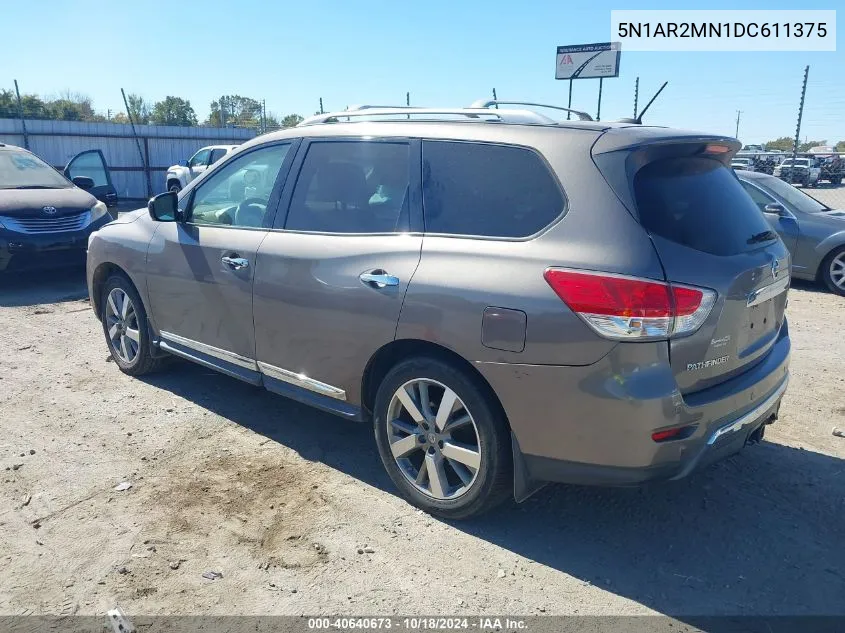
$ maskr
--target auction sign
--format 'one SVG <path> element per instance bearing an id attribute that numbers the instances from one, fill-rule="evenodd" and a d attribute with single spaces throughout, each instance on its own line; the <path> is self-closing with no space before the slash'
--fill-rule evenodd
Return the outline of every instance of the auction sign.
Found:
<path id="1" fill-rule="evenodd" d="M 557 46 L 556 71 L 555 78 L 561 80 L 618 77 L 621 52 L 621 46 L 619 42 L 609 42 L 570 46 Z"/>

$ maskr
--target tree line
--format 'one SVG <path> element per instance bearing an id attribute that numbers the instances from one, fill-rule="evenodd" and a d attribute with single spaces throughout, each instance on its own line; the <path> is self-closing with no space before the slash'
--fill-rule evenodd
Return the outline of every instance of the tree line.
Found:
<path id="1" fill-rule="evenodd" d="M 129 112 L 135 124 L 146 124 L 190 127 L 200 125 L 219 127 L 230 126 L 269 130 L 295 126 L 304 119 L 299 114 L 289 114 L 283 117 L 266 112 L 263 103 L 255 99 L 238 95 L 224 95 L 210 104 L 210 114 L 201 124 L 190 101 L 176 96 L 166 96 L 162 101 L 152 102 L 137 94 L 128 94 L 127 99 Z M 68 91 L 54 98 L 46 99 L 33 94 L 22 94 L 19 107 L 15 91 L 0 89 L 0 118 L 18 118 L 22 114 L 25 119 L 127 123 L 131 120 L 124 111 L 113 114 L 95 111 L 91 98 L 85 95 Z"/>
<path id="2" fill-rule="evenodd" d="M 777 150 L 787 152 L 793 151 L 794 138 L 784 136 L 765 143 L 763 146 L 767 151 Z M 813 147 L 829 145 L 826 140 L 814 140 L 802 142 L 798 144 L 798 152 L 806 152 Z M 845 140 L 841 140 L 833 146 L 835 152 L 845 152 Z"/>

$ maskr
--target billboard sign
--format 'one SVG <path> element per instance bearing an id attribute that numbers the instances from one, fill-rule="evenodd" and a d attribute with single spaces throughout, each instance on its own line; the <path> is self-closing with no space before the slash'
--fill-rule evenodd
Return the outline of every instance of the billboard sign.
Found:
<path id="1" fill-rule="evenodd" d="M 619 42 L 609 42 L 570 46 L 557 46 L 556 69 L 556 78 L 561 80 L 570 79 L 618 77 L 621 52 L 621 46 Z"/>

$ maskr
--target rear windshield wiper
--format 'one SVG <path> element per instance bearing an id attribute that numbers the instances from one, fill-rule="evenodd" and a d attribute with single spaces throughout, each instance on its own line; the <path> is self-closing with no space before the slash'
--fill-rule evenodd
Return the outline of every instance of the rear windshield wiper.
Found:
<path id="1" fill-rule="evenodd" d="M 753 235 L 747 240 L 747 244 L 753 244 L 772 240 L 777 239 L 777 234 L 771 230 L 767 230 Z"/>

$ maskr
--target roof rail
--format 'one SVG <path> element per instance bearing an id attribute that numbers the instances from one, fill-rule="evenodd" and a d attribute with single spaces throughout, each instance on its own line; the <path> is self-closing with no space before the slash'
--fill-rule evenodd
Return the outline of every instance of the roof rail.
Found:
<path id="1" fill-rule="evenodd" d="M 489 108 L 495 105 L 517 105 L 539 107 L 543 107 L 573 113 L 581 120 L 590 121 L 594 120 L 588 113 L 581 111 L 569 108 L 548 104 L 529 102 L 514 101 L 494 100 L 488 100 L 483 99 L 473 102 L 469 107 L 474 109 L 485 108 Z"/>
<path id="2" fill-rule="evenodd" d="M 493 110 L 483 108 L 479 109 L 461 108 L 425 108 L 402 106 L 398 107 L 392 106 L 380 106 L 358 105 L 351 109 L 341 111 L 321 114 L 310 117 L 299 123 L 297 127 L 326 123 L 333 123 L 345 118 L 368 117 L 383 117 L 388 118 L 394 116 L 408 117 L 409 115 L 434 116 L 452 115 L 478 119 L 486 116 L 501 122 L 505 117 Z"/>

